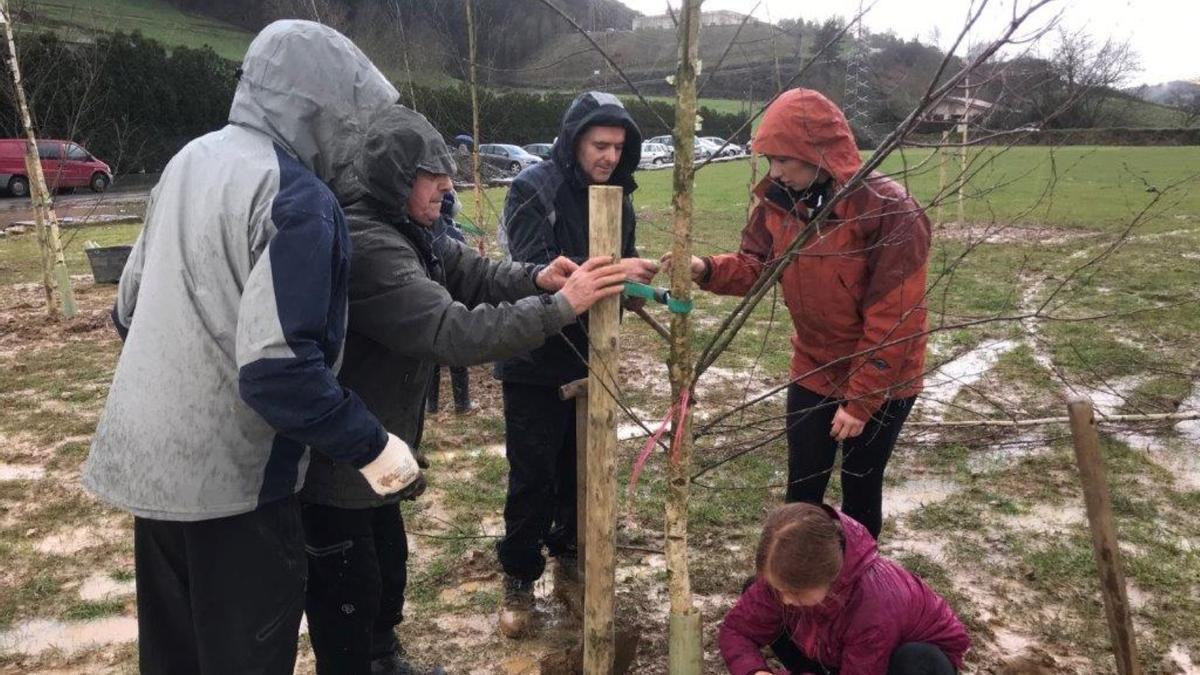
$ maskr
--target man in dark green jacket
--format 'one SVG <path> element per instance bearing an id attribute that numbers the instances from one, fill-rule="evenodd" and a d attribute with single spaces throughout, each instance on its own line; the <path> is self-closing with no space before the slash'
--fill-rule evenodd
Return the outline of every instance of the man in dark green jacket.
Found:
<path id="1" fill-rule="evenodd" d="M 625 273 L 608 259 L 591 259 L 581 265 L 561 257 L 542 265 L 491 261 L 459 242 L 442 237 L 435 245 L 430 228 L 439 220 L 443 196 L 450 191 L 455 164 L 439 133 L 419 114 L 396 104 L 374 116 L 355 168 L 367 190 L 344 206 L 352 242 L 349 324 L 340 381 L 354 389 L 387 429 L 417 449 L 421 437 L 425 396 L 435 364 L 468 365 L 489 362 L 535 348 L 570 324 L 599 299 L 620 293 Z M 407 543 L 398 501 L 419 495 L 420 487 L 392 497 L 379 497 L 356 471 L 314 456 L 301 497 L 309 557 L 309 576 L 306 608 L 319 674 L 442 672 L 438 669 L 420 670 L 407 661 L 395 638 L 394 627 L 402 618 Z"/>

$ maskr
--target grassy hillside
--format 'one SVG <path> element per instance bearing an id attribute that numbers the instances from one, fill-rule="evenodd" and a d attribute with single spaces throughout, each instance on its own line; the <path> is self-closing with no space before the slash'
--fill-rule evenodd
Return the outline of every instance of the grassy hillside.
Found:
<path id="1" fill-rule="evenodd" d="M 86 39 L 87 35 L 96 32 L 137 31 L 166 45 L 197 48 L 207 45 L 224 58 L 240 61 L 254 33 L 199 15 L 185 13 L 160 0 L 26 0 L 21 3 L 13 2 L 14 9 L 20 8 L 33 14 L 32 25 L 39 29 L 54 28 L 66 37 Z"/>

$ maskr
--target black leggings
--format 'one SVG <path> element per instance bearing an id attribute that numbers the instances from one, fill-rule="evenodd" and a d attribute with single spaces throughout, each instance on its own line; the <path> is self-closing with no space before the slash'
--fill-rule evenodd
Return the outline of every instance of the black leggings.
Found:
<path id="1" fill-rule="evenodd" d="M 957 675 L 957 670 L 943 651 L 935 645 L 918 642 L 909 642 L 902 644 L 893 651 L 888 666 L 887 675 Z M 785 634 L 771 645 L 771 649 L 785 668 L 794 673 L 813 673 L 821 675 L 837 675 L 838 669 L 829 667 L 807 657 Z"/>
<path id="2" fill-rule="evenodd" d="M 887 401 L 871 418 L 860 435 L 843 441 L 841 485 L 843 493 L 842 511 L 865 526 L 876 539 L 882 526 L 882 488 L 885 469 L 903 424 L 912 408 L 915 397 Z M 830 435 L 831 424 L 840 402 L 793 384 L 788 387 L 787 406 L 788 417 L 787 436 L 789 452 L 788 480 L 785 501 L 822 503 L 837 451 L 837 443 Z"/>

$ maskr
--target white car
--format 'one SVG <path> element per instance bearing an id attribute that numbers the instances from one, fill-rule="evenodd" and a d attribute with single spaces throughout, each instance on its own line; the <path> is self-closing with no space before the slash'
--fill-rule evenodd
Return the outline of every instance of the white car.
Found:
<path id="1" fill-rule="evenodd" d="M 727 145 L 725 140 L 718 137 L 701 137 L 701 140 L 711 144 L 714 152 L 724 146 L 724 149 L 720 150 L 720 156 L 725 157 L 731 157 L 738 156 L 745 154 L 745 150 L 737 144 L 730 142 Z"/>
<path id="2" fill-rule="evenodd" d="M 661 166 L 670 163 L 674 161 L 674 153 L 670 147 L 659 143 L 643 142 L 641 152 L 641 165 L 645 165 Z"/>

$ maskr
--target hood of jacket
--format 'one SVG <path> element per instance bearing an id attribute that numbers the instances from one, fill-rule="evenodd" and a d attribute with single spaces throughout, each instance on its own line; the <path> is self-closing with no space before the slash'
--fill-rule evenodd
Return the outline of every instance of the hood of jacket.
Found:
<path id="1" fill-rule="evenodd" d="M 837 577 L 831 585 L 825 599 L 819 604 L 805 610 L 822 617 L 834 617 L 842 611 L 851 593 L 861 577 L 879 558 L 876 541 L 865 527 L 852 518 L 830 507 L 824 506 L 830 517 L 837 520 L 841 527 L 844 541 L 842 566 Z"/>
<path id="2" fill-rule="evenodd" d="M 825 96 L 814 90 L 798 88 L 783 93 L 769 106 L 755 135 L 753 146 L 758 155 L 797 158 L 827 171 L 839 185 L 845 184 L 863 164 L 852 131 L 842 111 Z M 769 176 L 759 184 L 765 187 L 770 181 Z"/>
<path id="3" fill-rule="evenodd" d="M 362 149 L 355 158 L 353 172 L 357 182 L 365 187 L 368 198 L 393 220 L 408 220 L 408 200 L 419 171 L 452 176 L 457 170 L 455 162 L 441 135 L 423 115 L 396 103 L 379 110 L 370 119 L 363 141 Z"/>
<path id="4" fill-rule="evenodd" d="M 635 121 L 621 102 L 616 96 L 605 92 L 589 91 L 577 96 L 564 114 L 558 136 L 551 151 L 551 158 L 566 176 L 582 185 L 587 185 L 587 180 L 578 167 L 576 150 L 579 138 L 588 127 L 599 125 L 604 126 L 621 126 L 627 131 L 621 158 L 608 183 L 625 187 L 627 193 L 637 187 L 632 176 L 641 159 L 642 134 Z"/>
<path id="5" fill-rule="evenodd" d="M 398 100 L 398 92 L 352 41 L 334 29 L 311 21 L 283 20 L 270 23 L 252 40 L 244 59 L 229 116 L 230 123 L 254 129 L 265 134 L 315 173 L 344 202 L 360 194 L 364 188 L 355 180 L 351 168 L 373 113 Z"/>

